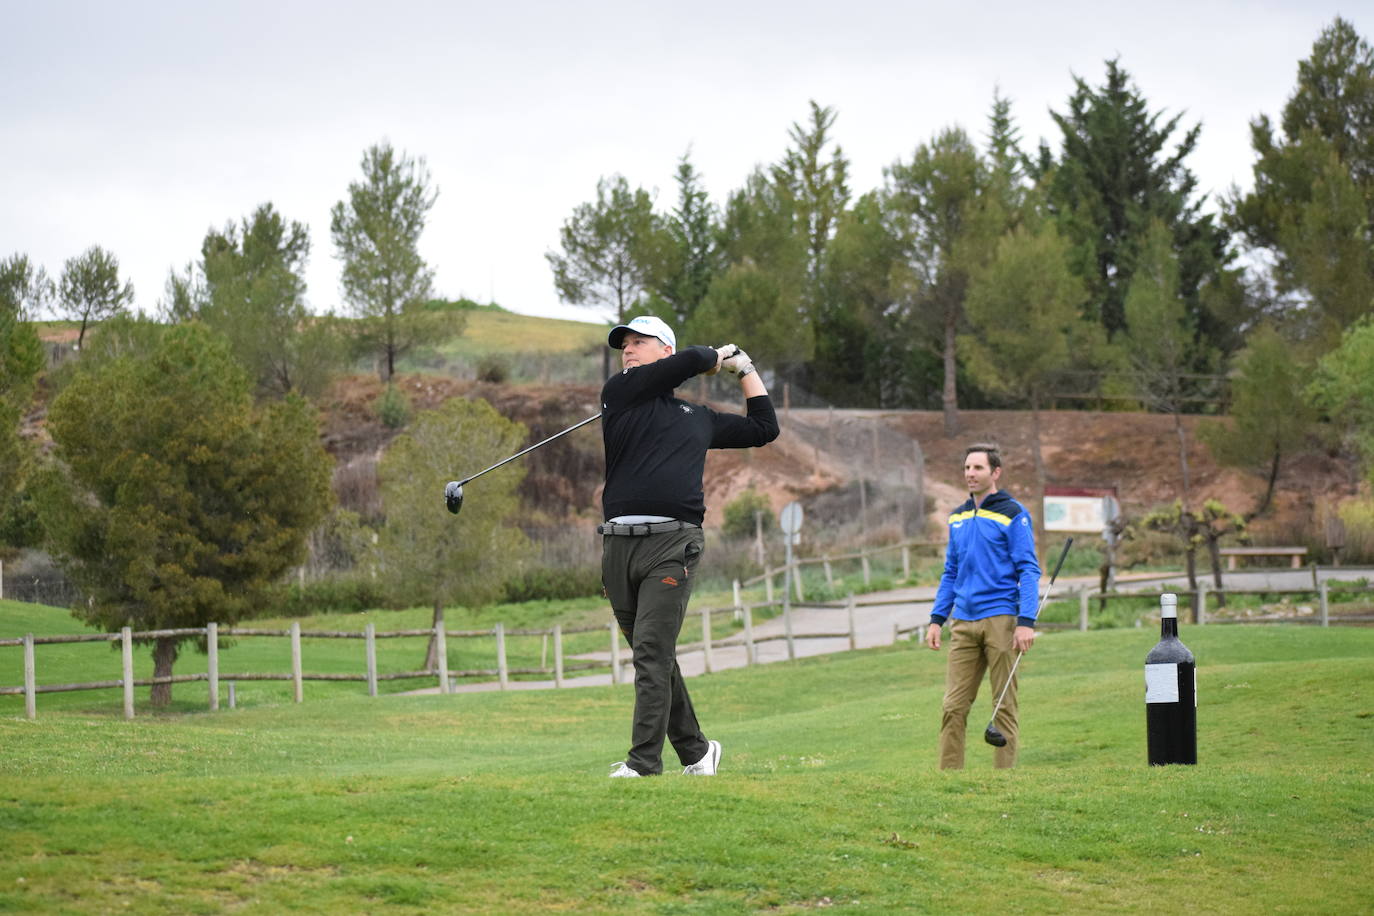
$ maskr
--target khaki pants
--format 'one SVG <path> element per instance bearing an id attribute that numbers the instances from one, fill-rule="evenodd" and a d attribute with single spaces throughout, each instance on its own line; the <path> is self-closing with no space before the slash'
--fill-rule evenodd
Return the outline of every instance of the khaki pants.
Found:
<path id="1" fill-rule="evenodd" d="M 1015 660 L 1014 634 L 1018 618 L 1012 615 L 999 615 L 975 621 L 950 620 L 949 654 L 939 747 L 941 769 L 958 769 L 964 766 L 968 713 L 977 695 L 985 673 L 989 674 L 993 703 L 1003 688 Z M 994 767 L 1009 768 L 1016 764 L 1018 741 L 1017 716 L 1017 685 L 1013 677 L 994 722 L 1008 741 L 1004 747 L 994 748 Z"/>

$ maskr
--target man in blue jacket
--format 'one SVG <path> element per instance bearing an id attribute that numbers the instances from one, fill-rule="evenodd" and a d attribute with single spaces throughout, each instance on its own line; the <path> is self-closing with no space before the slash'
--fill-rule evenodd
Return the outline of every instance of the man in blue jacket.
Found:
<path id="1" fill-rule="evenodd" d="M 997 487 L 1003 466 L 996 445 L 976 444 L 965 450 L 964 477 L 971 497 L 950 516 L 946 560 L 926 635 L 927 646 L 934 651 L 941 647 L 941 624 L 950 619 L 950 648 L 940 736 L 940 768 L 957 769 L 964 765 L 967 716 L 986 671 L 995 697 L 1011 675 L 1017 653 L 1028 651 L 1034 642 L 1040 572 L 1031 521 L 1025 507 Z M 994 767 L 1007 768 L 1015 766 L 1018 744 L 1016 681 L 1012 678 L 994 723 L 1008 741 L 994 752 Z"/>

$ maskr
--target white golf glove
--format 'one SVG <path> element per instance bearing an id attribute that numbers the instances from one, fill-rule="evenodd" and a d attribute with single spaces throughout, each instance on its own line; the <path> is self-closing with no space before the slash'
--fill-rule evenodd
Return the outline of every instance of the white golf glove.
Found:
<path id="1" fill-rule="evenodd" d="M 730 372 L 743 378 L 755 370 L 751 360 L 746 352 L 735 345 L 733 354 L 723 360 L 722 366 Z"/>

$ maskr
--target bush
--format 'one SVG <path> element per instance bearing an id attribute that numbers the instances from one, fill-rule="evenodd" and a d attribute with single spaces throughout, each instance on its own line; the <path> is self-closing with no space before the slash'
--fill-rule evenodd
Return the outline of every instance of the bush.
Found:
<path id="1" fill-rule="evenodd" d="M 531 567 L 505 581 L 503 597 L 499 600 L 508 603 L 517 603 L 540 600 L 556 600 L 600 596 L 602 589 L 599 566 L 580 566 L 576 567 Z"/>
<path id="2" fill-rule="evenodd" d="M 508 361 L 501 357 L 493 355 L 486 355 L 479 360 L 476 370 L 477 379 L 482 382 L 498 384 L 506 382 L 510 376 L 510 366 Z"/>
<path id="3" fill-rule="evenodd" d="M 385 427 L 392 429 L 398 429 L 405 425 L 408 419 L 410 410 L 409 402 L 405 394 L 393 385 L 389 384 L 377 403 L 377 415 Z"/>
<path id="4" fill-rule="evenodd" d="M 295 582 L 287 587 L 283 612 L 287 617 L 302 617 L 320 613 L 332 612 L 355 613 L 388 606 L 380 581 L 367 576 L 330 578 L 307 583 L 303 586 Z"/>
<path id="5" fill-rule="evenodd" d="M 776 521 L 767 496 L 749 487 L 724 507 L 722 530 L 726 537 L 743 539 L 753 537 L 756 530 L 755 515 L 761 515 L 764 532 L 770 532 Z"/>

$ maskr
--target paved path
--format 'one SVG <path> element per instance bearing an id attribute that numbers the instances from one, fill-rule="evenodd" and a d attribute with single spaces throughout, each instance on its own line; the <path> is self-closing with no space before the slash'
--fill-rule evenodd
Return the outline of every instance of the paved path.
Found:
<path id="1" fill-rule="evenodd" d="M 905 588 L 857 596 L 855 616 L 856 648 L 893 645 L 899 628 L 904 639 L 928 620 L 936 588 L 932 586 Z M 798 658 L 848 651 L 851 647 L 849 637 L 799 638 L 808 633 L 848 633 L 848 613 L 846 607 L 793 606 L 792 611 L 794 652 Z M 1297 589 L 1313 586 L 1312 569 L 1265 569 L 1225 572 L 1223 582 L 1234 589 Z M 1187 590 L 1187 576 L 1127 575 L 1116 582 L 1118 592 L 1159 591 L 1161 586 Z M 745 646 L 739 645 L 712 648 L 711 667 L 713 672 L 746 666 Z M 699 647 L 679 651 L 678 660 L 685 678 L 706 674 L 705 652 Z M 757 664 L 788 660 L 786 639 L 771 639 L 756 643 Z M 1099 581 L 1096 575 L 1059 579 L 1054 586 L 1054 597 L 1086 587 L 1095 591 Z M 754 624 L 754 638 L 785 636 L 785 621 L 781 615 Z M 1321 569 L 1319 578 L 1349 580 L 1362 576 L 1374 578 L 1374 569 Z M 611 684 L 610 672 L 564 679 L 564 687 L 603 686 Z M 553 689 L 554 680 L 508 681 L 508 690 Z M 485 692 L 501 690 L 498 682 L 458 683 L 454 692 Z M 575 656 L 580 660 L 607 662 L 609 651 Z M 627 678 L 632 677 L 626 650 L 622 652 Z M 412 693 L 438 693 L 437 686 Z M 742 639 L 740 632 L 730 638 Z M 1210 571 L 1206 581 L 1211 585 Z"/>

